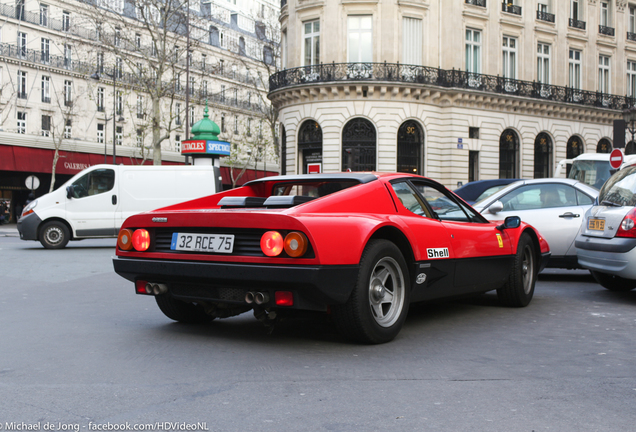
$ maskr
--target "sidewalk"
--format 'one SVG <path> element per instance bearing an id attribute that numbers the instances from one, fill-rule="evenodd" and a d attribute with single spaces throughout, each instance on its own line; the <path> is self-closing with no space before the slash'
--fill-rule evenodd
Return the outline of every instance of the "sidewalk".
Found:
<path id="1" fill-rule="evenodd" d="M 0 225 L 0 237 L 19 237 L 19 232 L 18 232 L 16 223 L 10 223 L 8 224 L 4 224 Z"/>

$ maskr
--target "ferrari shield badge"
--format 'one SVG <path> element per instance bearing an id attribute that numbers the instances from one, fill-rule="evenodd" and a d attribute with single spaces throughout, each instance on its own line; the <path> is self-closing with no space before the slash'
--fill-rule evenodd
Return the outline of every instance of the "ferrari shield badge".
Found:
<path id="1" fill-rule="evenodd" d="M 497 233 L 496 234 L 497 239 L 499 246 L 499 248 L 503 248 L 503 240 L 501 236 L 501 234 Z"/>

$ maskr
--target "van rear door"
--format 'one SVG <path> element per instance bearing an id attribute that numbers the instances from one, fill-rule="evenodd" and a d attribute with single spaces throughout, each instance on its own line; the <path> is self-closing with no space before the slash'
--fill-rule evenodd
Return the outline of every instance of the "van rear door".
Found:
<path id="1" fill-rule="evenodd" d="M 110 237 L 118 235 L 115 226 L 115 210 L 117 206 L 118 195 L 117 178 L 115 170 L 110 168 L 99 168 L 87 172 L 72 183 L 69 187 L 70 198 L 66 197 L 66 207 L 67 219 L 74 228 L 76 237 Z"/>

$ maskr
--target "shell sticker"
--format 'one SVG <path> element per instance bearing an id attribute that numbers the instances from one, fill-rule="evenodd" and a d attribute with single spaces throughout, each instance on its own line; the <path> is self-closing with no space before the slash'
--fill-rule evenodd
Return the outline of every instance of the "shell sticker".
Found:
<path id="1" fill-rule="evenodd" d="M 448 258 L 450 257 L 448 248 L 428 248 L 427 251 L 427 255 L 429 259 Z"/>
<path id="2" fill-rule="evenodd" d="M 501 234 L 497 233 L 496 234 L 499 246 L 499 248 L 503 248 L 504 247 L 503 242 L 503 238 L 502 240 Z"/>

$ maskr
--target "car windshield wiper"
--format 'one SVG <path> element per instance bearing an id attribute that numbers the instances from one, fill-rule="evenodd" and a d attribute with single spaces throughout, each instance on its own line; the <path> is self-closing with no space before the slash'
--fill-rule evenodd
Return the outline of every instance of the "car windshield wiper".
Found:
<path id="1" fill-rule="evenodd" d="M 601 201 L 601 204 L 606 206 L 621 207 L 622 207 L 622 205 L 615 203 L 611 201 L 606 200 L 602 200 L 604 201 Z"/>

